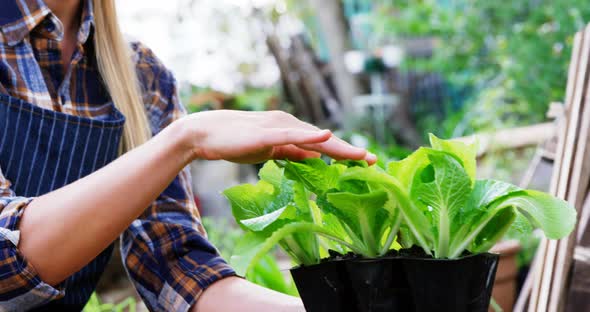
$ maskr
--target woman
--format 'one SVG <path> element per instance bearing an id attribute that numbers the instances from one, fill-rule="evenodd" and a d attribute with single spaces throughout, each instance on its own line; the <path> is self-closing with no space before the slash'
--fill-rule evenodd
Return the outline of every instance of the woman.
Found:
<path id="1" fill-rule="evenodd" d="M 375 157 L 285 113 L 277 112 L 255 113 L 216 111 L 186 115 L 177 98 L 174 79 L 148 48 L 136 43 L 129 45 L 123 39 L 117 24 L 113 0 L 3 0 L 0 5 L 0 196 L 0 310 L 14 311 L 33 310 L 59 311 L 80 310 L 88 299 L 110 256 L 113 241 L 120 235 L 123 259 L 131 279 L 148 307 L 154 311 L 303 311 L 300 300 L 258 287 L 238 277 L 206 239 L 191 195 L 189 174 L 185 167 L 194 159 L 222 159 L 243 163 L 254 163 L 273 158 L 301 159 L 326 154 L 335 158 L 365 159 L 373 164 Z"/>

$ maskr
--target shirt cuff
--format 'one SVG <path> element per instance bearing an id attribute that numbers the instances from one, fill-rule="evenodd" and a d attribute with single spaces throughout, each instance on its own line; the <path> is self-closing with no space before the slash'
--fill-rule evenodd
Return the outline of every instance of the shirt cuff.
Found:
<path id="1" fill-rule="evenodd" d="M 175 279 L 172 281 L 167 281 L 164 286 L 158 297 L 159 304 L 163 307 L 165 311 L 189 311 L 196 303 L 205 290 L 214 283 L 224 278 L 236 275 L 235 271 L 220 257 L 216 257 L 210 258 L 207 262 L 198 264 L 192 260 L 189 254 L 178 261 L 171 269 L 171 275 Z"/>
<path id="2" fill-rule="evenodd" d="M 18 244 L 20 237 L 20 232 L 18 229 L 18 224 L 21 218 L 25 208 L 34 198 L 16 197 L 2 197 L 0 201 L 0 273 L 0 300 L 2 303 L 2 308 L 6 308 L 8 311 L 17 310 L 26 310 L 46 304 L 51 301 L 60 298 L 64 296 L 64 290 L 56 288 L 42 281 L 33 267 L 18 250 Z"/>

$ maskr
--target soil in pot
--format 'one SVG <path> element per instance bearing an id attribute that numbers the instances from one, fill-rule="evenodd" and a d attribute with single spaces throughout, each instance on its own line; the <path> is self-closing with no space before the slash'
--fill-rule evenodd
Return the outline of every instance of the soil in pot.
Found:
<path id="1" fill-rule="evenodd" d="M 346 270 L 346 263 L 352 260 L 348 259 L 342 259 L 342 257 L 332 257 L 319 264 L 310 266 L 301 266 L 291 269 L 291 273 L 307 312 L 325 312 L 329 311 L 342 312 L 357 312 L 355 298 Z"/>
<path id="2" fill-rule="evenodd" d="M 413 305 L 409 285 L 402 267 L 402 262 L 401 258 L 386 257 L 375 259 L 357 259 L 345 262 L 345 264 L 354 294 L 356 297 L 357 311 L 362 312 L 382 312 L 413 311 Z"/>
<path id="3" fill-rule="evenodd" d="M 499 258 L 498 254 L 484 253 L 476 255 L 468 255 L 461 258 L 451 260 L 409 256 L 403 258 L 403 265 L 414 301 L 415 309 L 410 311 L 422 312 L 441 311 L 466 312 L 487 312 L 489 305 Z"/>

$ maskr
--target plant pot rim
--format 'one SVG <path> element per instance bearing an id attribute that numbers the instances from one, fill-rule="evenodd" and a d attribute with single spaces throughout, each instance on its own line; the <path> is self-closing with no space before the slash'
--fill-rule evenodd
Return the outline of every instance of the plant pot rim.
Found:
<path id="1" fill-rule="evenodd" d="M 434 258 L 430 257 L 408 256 L 389 256 L 390 258 L 399 259 L 412 260 L 416 260 L 430 262 L 453 262 L 471 258 L 480 257 L 486 257 L 495 258 L 499 257 L 499 254 L 490 252 L 483 252 L 485 253 L 470 254 L 463 256 L 455 258 L 449 259 L 451 258 Z"/>
<path id="2" fill-rule="evenodd" d="M 456 258 L 451 259 L 447 258 L 438 258 L 424 257 L 414 256 L 392 255 L 386 255 L 378 257 L 372 258 L 368 258 L 358 254 L 354 254 L 354 257 L 345 258 L 341 259 L 335 258 L 337 259 L 324 258 L 320 260 L 321 262 L 316 264 L 310 265 L 305 265 L 301 264 L 293 267 L 290 270 L 313 267 L 326 264 L 342 262 L 360 262 L 364 263 L 373 262 L 377 262 L 385 260 L 412 260 L 428 262 L 447 263 L 459 261 L 466 259 L 477 257 L 483 257 L 496 258 L 500 257 L 500 253 L 490 252 L 483 252 L 485 253 L 470 254 Z"/>

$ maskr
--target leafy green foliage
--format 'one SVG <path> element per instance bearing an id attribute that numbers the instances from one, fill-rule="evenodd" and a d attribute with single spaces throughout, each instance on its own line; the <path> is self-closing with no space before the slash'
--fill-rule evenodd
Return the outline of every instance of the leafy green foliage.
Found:
<path id="1" fill-rule="evenodd" d="M 261 181 L 254 185 L 237 186 L 224 192 L 231 202 L 235 218 L 248 232 L 231 261 L 239 272 L 246 272 L 277 244 L 298 262 L 307 265 L 317 263 L 329 248 L 344 253 L 350 251 L 368 257 L 377 257 L 389 251 L 395 242 L 406 248 L 416 245 L 435 258 L 458 258 L 465 252 L 480 253 L 489 250 L 515 223 L 520 230 L 529 231 L 534 227 L 540 228 L 550 240 L 561 238 L 573 231 L 577 211 L 566 202 L 541 192 L 521 189 L 505 182 L 490 180 L 476 180 L 476 146 L 442 139 L 430 135 L 431 147 L 424 147 L 402 160 L 389 163 L 387 172 L 376 166 L 368 167 L 365 162 L 345 161 L 333 162 L 329 165 L 320 159 L 311 159 L 300 162 L 282 161 L 268 162 L 260 172 Z"/>
<path id="2" fill-rule="evenodd" d="M 437 258 L 457 258 L 466 250 L 475 253 L 487 251 L 501 238 L 519 216 L 524 217 L 534 226 L 543 230 L 548 238 L 555 239 L 563 237 L 572 231 L 575 224 L 576 210 L 564 201 L 538 191 L 522 190 L 505 182 L 486 180 L 474 180 L 475 172 L 475 147 L 456 142 L 440 140 L 431 135 L 431 144 L 433 148 L 422 148 L 406 159 L 389 165 L 390 174 L 400 178 L 412 203 L 429 221 L 429 227 L 417 227 L 411 231 L 431 234 L 434 239 L 429 245 L 420 245 L 425 249 L 431 249 Z M 412 223 L 407 224 L 412 229 Z"/>
<path id="3" fill-rule="evenodd" d="M 290 223 L 301 221 L 313 222 L 313 218 L 307 192 L 300 184 L 285 178 L 283 173 L 284 169 L 278 167 L 272 162 L 268 162 L 261 170 L 259 174 L 261 179 L 256 185 L 246 184 L 233 187 L 224 191 L 224 195 L 229 199 L 234 217 L 243 229 L 251 232 L 251 239 L 261 240 L 269 237 L 278 229 Z M 278 241 L 287 253 L 301 263 L 308 264 L 318 263 L 319 255 L 319 245 L 316 237 L 310 233 L 295 233 Z M 255 248 L 245 248 L 246 255 L 239 256 L 235 259 L 240 259 L 239 263 L 249 263 L 248 259 L 255 256 L 254 252 Z M 236 263 L 235 266 L 242 266 Z M 248 272 L 244 268 L 243 272 Z"/>
<path id="4" fill-rule="evenodd" d="M 356 194 L 348 192 L 338 192 L 327 194 L 327 201 L 334 207 L 333 212 L 346 226 L 349 230 L 349 235 L 354 236 L 359 241 L 363 243 L 368 255 L 373 256 L 377 256 L 379 252 L 379 242 L 383 234 L 385 227 L 385 222 L 388 218 L 388 212 L 384 208 L 385 204 L 388 200 L 387 192 L 381 191 L 364 194 Z"/>
<path id="5" fill-rule="evenodd" d="M 83 309 L 84 312 L 124 312 L 122 311 L 136 312 L 137 302 L 133 297 L 130 297 L 117 304 L 105 303 L 101 303 L 96 293 L 93 293 L 88 302 Z"/>
<path id="6" fill-rule="evenodd" d="M 462 120 L 452 121 L 464 129 L 455 135 L 509 125 L 536 122 L 542 120 L 550 102 L 563 100 L 567 78 L 567 70 L 575 32 L 581 30 L 590 18 L 590 8 L 583 0 L 550 0 L 528 1 L 524 0 L 508 1 L 466 0 L 449 1 L 425 0 L 415 1 L 404 0 L 374 2 L 373 18 L 375 41 L 387 42 L 410 37 L 434 37 L 438 42 L 431 58 L 427 60 L 408 60 L 406 66 L 415 70 L 431 71 L 443 74 L 453 85 L 473 90 L 473 96 L 467 101 Z M 441 128 L 440 122 L 430 125 L 432 130 Z"/>
<path id="7" fill-rule="evenodd" d="M 216 247 L 224 258 L 228 259 L 238 250 L 242 250 L 248 248 L 248 244 L 255 247 L 256 242 L 261 243 L 257 240 L 256 233 L 250 232 L 245 234 L 241 229 L 234 226 L 223 219 L 203 218 L 202 220 L 203 224 L 207 230 L 208 238 Z M 276 291 L 290 295 L 297 296 L 297 290 L 291 277 L 280 270 L 277 259 L 274 253 L 268 253 L 263 256 L 259 262 L 252 266 L 245 275 L 246 279 L 256 284 Z"/>

